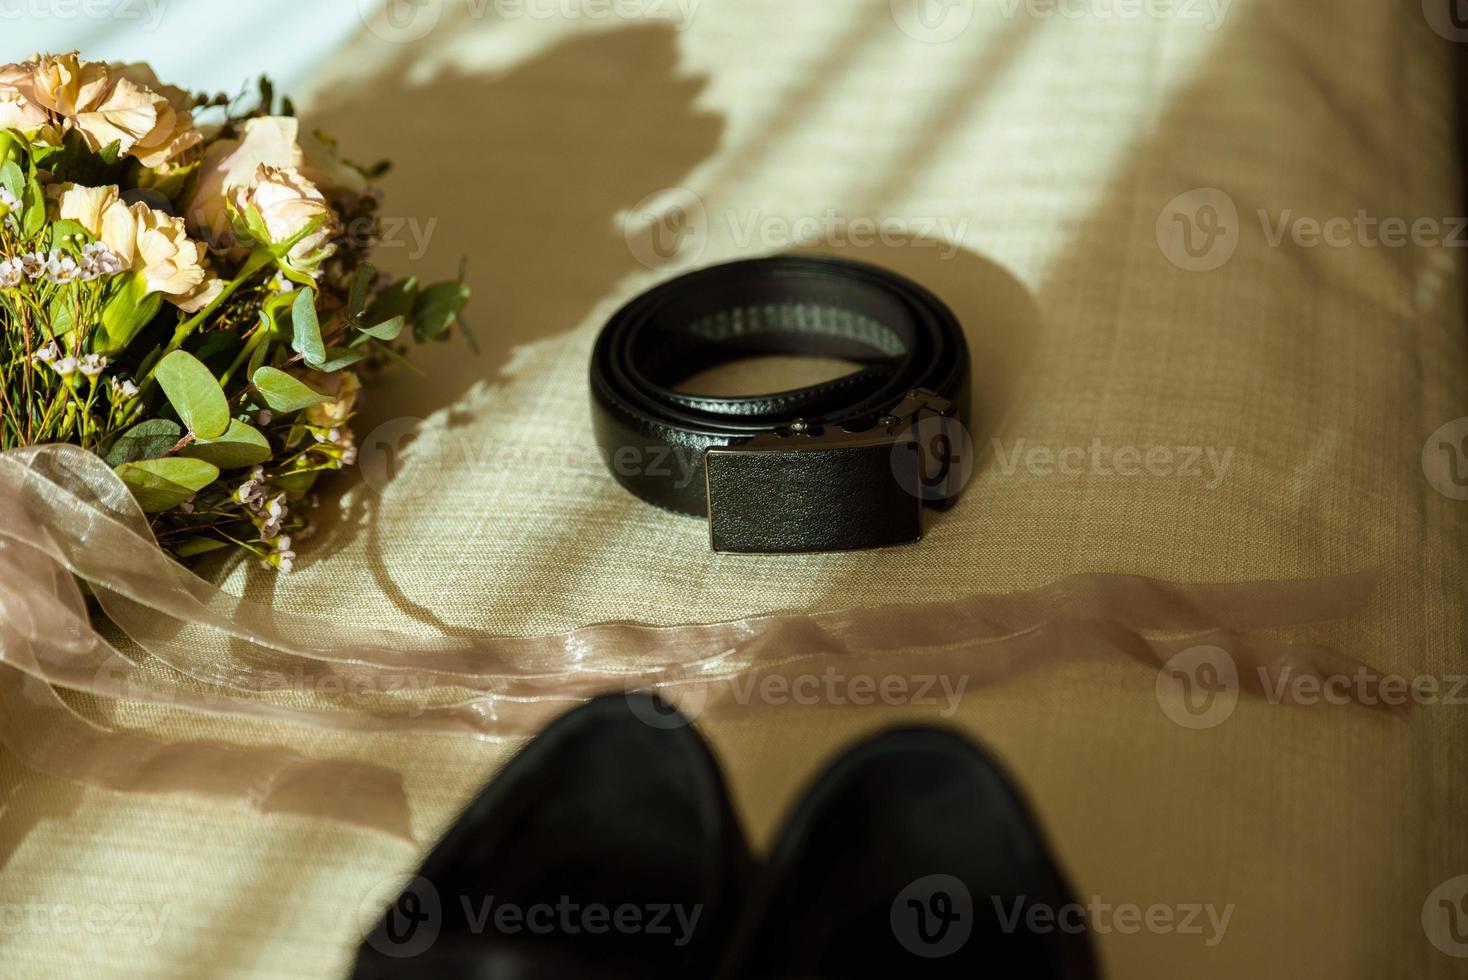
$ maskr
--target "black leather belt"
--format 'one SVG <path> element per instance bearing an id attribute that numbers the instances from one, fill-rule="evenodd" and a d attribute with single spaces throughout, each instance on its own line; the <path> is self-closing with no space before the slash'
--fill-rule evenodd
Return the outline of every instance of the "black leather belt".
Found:
<path id="1" fill-rule="evenodd" d="M 876 266 L 822 257 L 783 256 L 735 262 L 694 271 L 642 293 L 614 314 L 595 343 L 590 369 L 594 425 L 609 467 L 622 485 L 644 500 L 688 515 L 708 515 L 712 547 L 719 552 L 802 552 L 874 547 L 915 541 L 921 536 L 923 506 L 946 507 L 962 483 L 961 434 L 969 398 L 968 351 L 960 326 L 946 306 L 928 291 L 903 277 Z M 854 373 L 809 387 L 749 397 L 711 397 L 674 390 L 680 380 L 738 358 L 774 354 L 834 357 L 859 363 Z"/>

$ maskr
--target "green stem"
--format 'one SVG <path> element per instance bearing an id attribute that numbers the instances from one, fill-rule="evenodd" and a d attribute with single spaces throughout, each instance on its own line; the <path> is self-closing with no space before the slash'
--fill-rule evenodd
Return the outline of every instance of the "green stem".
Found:
<path id="1" fill-rule="evenodd" d="M 180 323 L 164 352 L 165 356 L 180 347 L 189 334 L 212 315 L 240 286 L 262 268 L 274 260 L 273 255 L 267 250 L 257 247 L 250 254 L 237 276 L 228 283 L 217 297 L 195 315 Z M 150 370 L 149 380 L 152 374 Z"/>
<path id="2" fill-rule="evenodd" d="M 227 384 L 236 370 L 252 356 L 256 348 L 268 339 L 269 331 L 261 324 L 257 324 L 256 328 L 251 333 L 246 342 L 228 367 L 218 380 L 222 388 Z"/>
<path id="3" fill-rule="evenodd" d="M 89 386 L 85 402 L 82 406 L 82 424 L 81 442 L 84 447 L 91 448 L 88 441 L 91 434 L 92 408 L 97 394 L 98 378 L 90 377 L 86 379 Z"/>
<path id="4" fill-rule="evenodd" d="M 52 416 L 61 405 L 65 403 L 67 391 L 67 386 L 63 383 L 52 396 L 51 403 L 46 409 L 42 417 L 38 436 L 34 437 L 38 441 L 44 440 L 49 434 L 49 428 Z"/>
<path id="5" fill-rule="evenodd" d="M 262 268 L 274 261 L 274 256 L 267 250 L 257 247 L 250 254 L 237 276 L 228 283 L 217 297 L 196 314 L 178 325 L 170 342 L 139 383 L 139 402 L 149 394 L 155 381 L 155 373 L 158 365 L 166 355 L 178 349 L 189 335 L 204 322 L 242 285 Z"/>

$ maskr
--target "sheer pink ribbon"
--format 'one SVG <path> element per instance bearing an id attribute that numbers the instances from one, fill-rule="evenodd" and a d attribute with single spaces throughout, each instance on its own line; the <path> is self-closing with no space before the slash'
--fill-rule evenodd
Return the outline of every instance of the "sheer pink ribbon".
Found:
<path id="1" fill-rule="evenodd" d="M 601 691 L 655 688 L 702 715 L 752 708 L 751 678 L 837 670 L 889 677 L 962 676 L 967 686 L 1000 682 L 1026 671 L 1073 660 L 1129 661 L 1157 668 L 1179 652 L 1202 644 L 1223 648 L 1238 666 L 1242 690 L 1258 692 L 1260 671 L 1327 676 L 1358 674 L 1367 667 L 1333 650 L 1255 635 L 1253 631 L 1345 618 L 1364 604 L 1373 590 L 1375 573 L 1299 581 L 1184 586 L 1130 575 L 1076 575 L 1032 591 L 905 606 L 760 616 L 714 624 L 664 627 L 611 622 L 539 637 L 421 638 L 296 616 L 220 591 L 161 552 L 131 494 L 102 460 L 74 446 L 44 446 L 0 453 L 0 742 L 35 769 L 115 790 L 196 792 L 243 802 L 260 810 L 315 814 L 407 835 L 406 805 L 398 774 L 381 767 L 309 758 L 288 749 L 163 740 L 85 720 L 56 691 L 167 704 L 182 709 L 353 731 L 423 732 L 489 738 L 529 734 L 575 702 Z M 85 583 L 105 615 L 144 652 L 132 659 L 93 628 L 79 583 Z"/>

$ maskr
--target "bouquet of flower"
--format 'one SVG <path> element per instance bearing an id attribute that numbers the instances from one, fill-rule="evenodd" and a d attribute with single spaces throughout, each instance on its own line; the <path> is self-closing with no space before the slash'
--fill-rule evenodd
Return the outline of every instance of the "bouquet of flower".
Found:
<path id="1" fill-rule="evenodd" d="M 262 79 L 258 104 L 240 113 L 226 96 L 195 96 L 159 82 L 148 66 L 85 62 L 74 52 L 0 67 L 0 449 L 74 443 L 104 458 L 150 516 L 159 543 L 181 559 L 228 546 L 246 549 L 274 568 L 290 570 L 294 542 L 309 534 L 313 485 L 320 473 L 350 465 L 356 457 L 350 422 L 362 379 L 388 361 L 401 361 L 408 337 L 418 342 L 447 338 L 469 296 L 458 280 L 420 287 L 414 278 L 387 282 L 368 262 L 381 197 L 371 183 L 387 166 L 359 167 L 340 158 L 327 136 L 302 132 L 287 99 L 277 115 L 269 82 Z"/>

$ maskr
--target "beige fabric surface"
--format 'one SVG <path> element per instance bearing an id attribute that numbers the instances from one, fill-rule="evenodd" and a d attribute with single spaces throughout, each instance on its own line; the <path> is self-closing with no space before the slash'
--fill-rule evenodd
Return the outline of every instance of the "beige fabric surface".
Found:
<path id="1" fill-rule="evenodd" d="M 393 376 L 359 420 L 367 481 L 344 493 L 292 577 L 219 568 L 230 584 L 293 611 L 423 633 L 535 633 L 611 619 L 693 623 L 775 610 L 914 602 L 1033 587 L 1079 571 L 1131 572 L 1180 581 L 1257 581 L 1381 570 L 1376 597 L 1348 621 L 1288 632 L 1406 677 L 1468 674 L 1466 504 L 1437 492 L 1421 465 L 1429 434 L 1468 411 L 1461 260 L 1447 248 L 1272 245 L 1256 216 L 1447 218 L 1459 210 L 1448 49 L 1411 3 L 1233 1 L 1220 24 L 1165 7 L 1162 14 L 1038 16 L 1048 4 L 957 3 L 973 20 L 948 41 L 914 39 L 902 4 L 704 0 L 687 21 L 495 15 L 493 6 L 443 3 L 437 28 L 409 44 L 364 31 L 320 71 L 302 106 L 355 157 L 392 156 L 386 213 L 404 223 L 383 264 L 430 278 L 468 259 L 479 357 L 454 344 L 425 353 L 426 377 Z M 1115 903 L 1235 906 L 1225 937 L 1107 932 L 1097 942 L 1111 977 L 1449 977 L 1465 971 L 1430 942 L 1422 918 L 1429 892 L 1468 869 L 1467 706 L 1423 704 L 1403 718 L 1354 706 L 1281 706 L 1245 696 L 1223 724 L 1195 731 L 1169 720 L 1147 667 L 1123 663 L 1061 666 L 967 692 L 952 722 L 987 742 L 1024 782 L 1082 896 Z M 973 345 L 981 462 L 959 506 L 934 520 L 921 546 L 870 553 L 776 558 L 710 554 L 701 525 L 648 507 L 617 488 L 594 454 L 584 376 L 589 347 L 603 318 L 637 290 L 696 263 L 807 246 L 889 265 L 931 286 L 960 313 Z M 342 975 L 361 930 L 361 904 L 411 872 L 421 851 L 378 835 L 292 817 L 264 817 L 186 798 L 109 795 L 35 775 L 0 756 L 0 904 L 43 910 L 0 922 L 0 977 L 316 977 Z M 800 786 L 844 743 L 895 721 L 940 721 L 934 707 L 769 709 L 708 727 L 754 839 L 767 843 Z M 274 730 L 123 706 L 117 718 L 146 730 L 292 745 L 314 755 L 376 760 L 406 767 L 414 828 L 425 847 L 515 745 Z M 1236 254 L 1214 271 L 1187 271 L 1157 239 L 1168 201 L 1197 188 L 1218 188 L 1238 207 Z M 1006 467 L 1021 439 L 1025 447 L 1209 447 L 1228 467 L 1195 475 Z M 687 204 L 686 249 L 657 266 L 641 216 L 673 198 Z M 908 234 L 878 245 L 846 242 L 854 219 L 895 219 Z M 792 241 L 777 222 L 817 218 L 816 241 Z"/>

